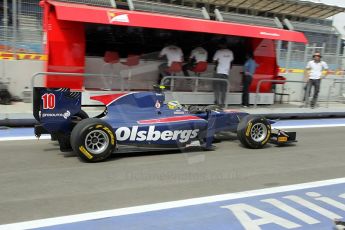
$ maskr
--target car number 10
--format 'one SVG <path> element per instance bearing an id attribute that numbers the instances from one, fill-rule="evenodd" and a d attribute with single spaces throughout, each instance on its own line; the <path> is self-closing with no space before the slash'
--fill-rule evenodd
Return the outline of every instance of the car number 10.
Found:
<path id="1" fill-rule="evenodd" d="M 54 109 L 55 107 L 55 95 L 52 93 L 47 93 L 42 96 L 43 104 L 43 109 Z"/>

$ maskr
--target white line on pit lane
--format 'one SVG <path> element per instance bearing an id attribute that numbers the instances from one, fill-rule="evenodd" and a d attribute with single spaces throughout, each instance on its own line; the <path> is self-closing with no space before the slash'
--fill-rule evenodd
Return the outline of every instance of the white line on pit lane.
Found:
<path id="1" fill-rule="evenodd" d="M 0 225 L 0 230 L 7 230 L 28 229 L 39 228 L 57 225 L 66 224 L 97 219 L 113 217 L 155 211 L 188 206 L 197 205 L 230 200 L 253 197 L 258 196 L 299 190 L 345 183 L 345 178 L 339 178 L 335 179 L 298 184 L 277 187 L 262 189 L 227 194 L 183 200 L 146 205 L 102 211 L 66 216 L 36 220 L 2 225 Z"/>
<path id="2" fill-rule="evenodd" d="M 34 136 L 16 136 L 14 137 L 0 137 L 0 142 L 5 141 L 12 141 L 29 140 L 37 140 L 38 138 Z M 43 135 L 38 139 L 46 140 L 52 138 L 48 135 Z"/>
<path id="3" fill-rule="evenodd" d="M 278 125 L 272 124 L 272 128 L 283 129 L 296 129 L 313 128 L 323 128 L 340 127 L 345 127 L 345 124 L 319 124 L 301 125 L 282 125 L 276 124 Z"/>

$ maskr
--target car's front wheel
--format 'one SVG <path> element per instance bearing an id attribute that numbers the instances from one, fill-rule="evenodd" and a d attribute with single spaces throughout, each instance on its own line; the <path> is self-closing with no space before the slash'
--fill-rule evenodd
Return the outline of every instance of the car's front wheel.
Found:
<path id="1" fill-rule="evenodd" d="M 270 124 L 265 118 L 251 115 L 249 115 L 243 118 L 242 118 L 237 128 L 237 135 L 241 143 L 245 146 L 249 148 L 256 149 L 261 148 L 265 146 L 269 140 L 271 135 L 271 126 Z"/>
<path id="2" fill-rule="evenodd" d="M 112 153 L 115 149 L 116 145 L 116 141 L 114 132 L 111 126 L 106 123 L 100 119 L 94 118 L 88 118 L 81 121 L 74 127 L 72 131 L 70 140 L 72 148 L 77 155 L 83 160 L 87 162 L 97 162 L 106 160 Z"/>

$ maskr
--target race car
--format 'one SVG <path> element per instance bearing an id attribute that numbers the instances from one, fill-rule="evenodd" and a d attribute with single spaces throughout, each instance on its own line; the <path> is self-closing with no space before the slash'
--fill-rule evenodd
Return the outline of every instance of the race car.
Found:
<path id="1" fill-rule="evenodd" d="M 97 162 L 105 160 L 113 153 L 120 152 L 129 148 L 140 150 L 154 150 L 183 149 L 196 144 L 206 150 L 212 150 L 215 135 L 222 132 L 236 132 L 241 143 L 246 147 L 255 149 L 264 147 L 269 141 L 278 144 L 283 144 L 296 141 L 296 133 L 271 129 L 271 124 L 275 122 L 262 117 L 254 116 L 244 112 L 231 110 L 223 110 L 216 107 L 209 107 L 192 106 L 187 109 L 175 101 L 165 103 L 164 87 L 156 86 L 152 92 L 130 92 L 96 96 L 90 98 L 102 102 L 105 106 L 105 111 L 96 117 L 90 118 L 81 108 L 81 92 L 75 92 L 66 88 L 53 88 L 35 87 L 33 95 L 33 114 L 38 123 L 35 127 L 35 135 L 39 137 L 43 134 L 50 134 L 52 138 L 58 140 L 61 151 L 73 151 L 83 160 L 87 162 Z"/>

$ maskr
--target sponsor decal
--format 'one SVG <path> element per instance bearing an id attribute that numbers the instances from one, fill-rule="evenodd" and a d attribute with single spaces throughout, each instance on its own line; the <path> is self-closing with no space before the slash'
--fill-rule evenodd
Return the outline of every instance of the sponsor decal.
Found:
<path id="1" fill-rule="evenodd" d="M 246 136 L 249 136 L 250 135 L 250 131 L 252 127 L 252 122 L 249 122 L 248 125 L 246 132 Z"/>
<path id="2" fill-rule="evenodd" d="M 278 137 L 278 142 L 287 142 L 288 141 L 288 137 L 282 136 L 284 137 Z"/>
<path id="3" fill-rule="evenodd" d="M 337 192 L 330 190 L 329 186 L 325 188 L 319 187 L 314 190 L 309 190 L 302 192 L 298 192 L 294 191 L 281 197 L 276 195 L 271 197 L 267 196 L 254 203 L 253 201 L 246 203 L 237 203 L 226 205 L 219 207 L 226 209 L 231 212 L 231 219 L 234 220 L 233 217 L 241 224 L 244 229 L 317 229 L 345 229 L 343 228 L 332 228 L 331 220 L 342 219 L 345 208 L 344 201 L 338 198 L 345 198 L 345 193 L 339 194 L 336 193 L 340 191 L 340 186 L 344 186 L 344 184 L 340 184 L 332 187 L 338 188 Z M 316 191 L 326 191 L 331 196 L 326 196 Z M 314 224 L 314 228 L 310 227 Z"/>
<path id="4" fill-rule="evenodd" d="M 270 132 L 271 134 L 270 130 L 268 130 L 266 138 L 262 143 L 264 144 L 268 141 L 270 137 Z"/>
<path id="5" fill-rule="evenodd" d="M 262 35 L 266 35 L 270 36 L 279 37 L 280 35 L 276 33 L 262 32 L 259 33 Z"/>
<path id="6" fill-rule="evenodd" d="M 102 128 L 108 133 L 111 138 L 111 144 L 114 145 L 115 145 L 115 138 L 112 132 L 109 128 L 105 127 Z"/>
<path id="7" fill-rule="evenodd" d="M 107 132 L 111 138 L 111 144 L 114 145 L 115 145 L 115 138 L 113 132 L 107 127 L 102 126 L 104 125 L 96 125 L 95 129 L 96 128 L 101 128 Z"/>
<path id="8" fill-rule="evenodd" d="M 82 146 L 80 146 L 79 149 L 88 159 L 92 159 L 94 157 Z"/>
<path id="9" fill-rule="evenodd" d="M 191 139 L 196 138 L 199 132 L 199 129 L 190 130 L 167 130 L 163 131 L 155 130 L 155 126 L 149 126 L 149 130 L 138 130 L 139 128 L 138 126 L 134 126 L 130 128 L 128 127 L 121 127 L 116 130 L 115 134 L 118 141 L 124 141 L 128 140 L 133 141 L 156 141 L 160 140 L 167 141 L 175 140 L 181 143 L 185 143 Z"/>
<path id="10" fill-rule="evenodd" d="M 176 229 L 176 223 L 181 223 L 185 226 L 192 226 L 196 229 L 244 229 L 248 230 L 305 229 L 329 229 L 343 229 L 343 226 L 334 225 L 334 220 L 344 220 L 345 214 L 345 178 L 338 179 L 262 189 L 212 196 L 195 198 L 164 203 L 159 203 L 105 211 L 31 221 L 1 225 L 0 229 L 32 229 L 48 227 L 56 229 L 63 225 L 71 229 L 80 229 L 91 228 L 96 224 L 102 229 L 113 223 L 120 223 L 123 229 L 132 229 L 138 219 L 146 223 L 153 223 L 157 220 L 168 229 Z M 205 175 L 196 173 L 191 176 L 203 179 L 227 179 L 234 174 L 219 173 L 214 175 L 210 174 Z M 172 178 L 186 178 L 186 174 L 172 174 L 165 172 L 164 176 L 175 176 Z M 137 173 L 129 179 L 146 179 L 145 175 Z M 205 213 L 212 213 L 211 218 L 194 218 L 205 216 Z"/>
<path id="11" fill-rule="evenodd" d="M 279 73 L 304 73 L 304 69 L 293 69 L 279 68 Z M 335 75 L 340 76 L 345 74 L 345 71 L 340 71 L 330 70 L 327 72 L 331 75 Z"/>
<path id="12" fill-rule="evenodd" d="M 39 54 L 26 53 L 22 52 L 24 53 L 2 52 L 0 50 L 0 60 L 39 60 L 43 61 L 47 60 L 47 55 Z"/>
<path id="13" fill-rule="evenodd" d="M 129 23 L 129 19 L 128 14 L 119 14 L 113 11 L 108 11 L 108 14 L 109 22 L 122 22 Z"/>
<path id="14" fill-rule="evenodd" d="M 40 114 L 42 115 L 42 118 L 49 117 L 63 117 L 64 119 L 68 119 L 71 115 L 70 111 L 68 110 L 64 113 L 44 113 Z"/>
<path id="15" fill-rule="evenodd" d="M 68 119 L 66 118 L 70 117 L 71 114 L 70 111 L 67 110 L 63 115 L 64 119 Z"/>
<path id="16" fill-rule="evenodd" d="M 102 125 L 96 125 L 96 129 L 99 129 L 100 128 L 104 130 L 109 134 L 111 143 L 113 145 L 115 145 L 115 138 L 113 133 L 109 128 Z"/>

